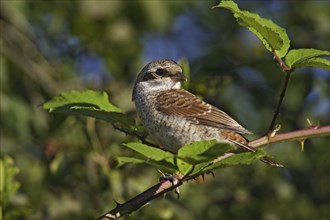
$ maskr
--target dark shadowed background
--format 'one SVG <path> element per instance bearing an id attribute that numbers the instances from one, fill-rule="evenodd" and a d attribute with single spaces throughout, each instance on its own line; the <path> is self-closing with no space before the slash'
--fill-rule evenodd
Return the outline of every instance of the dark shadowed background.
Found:
<path id="1" fill-rule="evenodd" d="M 41 108 L 41 104 L 61 92 L 84 89 L 103 90 L 108 91 L 111 102 L 133 115 L 137 114 L 131 99 L 131 91 L 136 75 L 147 62 L 161 58 L 177 60 L 185 57 L 190 63 L 191 79 L 189 90 L 229 113 L 254 134 L 246 137 L 252 139 L 263 135 L 269 126 L 285 76 L 260 41 L 246 29 L 239 27 L 232 14 L 224 9 L 211 9 L 218 1 L 67 1 L 1 0 L 1 34 L 0 87 L 1 115 L 1 157 L 10 156 L 19 170 L 15 180 L 21 184 L 19 190 L 11 196 L 3 210 L 7 219 L 93 219 L 114 207 L 116 202 L 123 202 L 145 190 L 157 182 L 160 174 L 152 167 L 145 165 L 127 165 L 118 169 L 114 167 L 112 162 L 115 156 L 132 155 L 131 151 L 120 145 L 136 139 L 114 130 L 111 124 L 89 118 L 50 114 Z M 258 162 L 252 165 L 219 170 L 203 180 L 191 181 L 181 187 L 181 198 L 177 201 L 175 193 L 170 193 L 163 199 L 158 199 L 124 219 L 196 219 L 293 220 L 329 219 L 330 213 L 330 177 L 329 170 L 330 154 L 329 137 L 307 139 L 303 153 L 299 142 L 282 143 L 267 147 L 266 151 L 284 165 L 284 169 L 274 168 Z M 291 48 L 315 48 L 323 50 L 330 50 L 330 1 L 304 0 L 289 1 L 277 0 L 251 1 L 237 0 L 240 8 L 255 12 L 285 28 L 291 40 Z M 278 121 L 281 126 L 279 133 L 308 127 L 307 118 L 314 124 L 330 124 L 329 71 L 315 68 L 300 68 L 293 73 Z"/>

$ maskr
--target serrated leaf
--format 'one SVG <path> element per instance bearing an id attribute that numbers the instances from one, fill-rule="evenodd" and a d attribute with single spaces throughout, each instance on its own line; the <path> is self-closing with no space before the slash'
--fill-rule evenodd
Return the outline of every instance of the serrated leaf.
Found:
<path id="1" fill-rule="evenodd" d="M 259 38 L 262 42 L 266 48 L 268 50 L 272 52 L 275 51 L 279 57 L 284 57 L 286 54 L 290 46 L 290 41 L 285 29 L 277 25 L 273 22 L 271 20 L 267 19 L 261 17 L 257 14 L 246 11 L 241 11 L 236 3 L 232 1 L 221 1 L 216 7 L 221 7 L 230 10 L 240 25 L 247 28 Z"/>
<path id="2" fill-rule="evenodd" d="M 145 163 L 145 160 L 139 158 L 129 157 L 116 157 L 116 161 L 117 163 L 116 167 L 119 167 L 124 165 L 130 163 L 134 164 Z"/>
<path id="3" fill-rule="evenodd" d="M 131 142 L 133 143 L 128 143 L 123 145 L 133 150 L 141 155 L 145 157 L 145 158 L 144 162 L 151 165 L 156 167 L 161 170 L 163 170 L 169 172 L 175 173 L 178 169 L 176 165 L 176 156 L 173 154 L 169 152 L 159 149 L 143 144 L 136 142 Z"/>
<path id="4" fill-rule="evenodd" d="M 328 70 L 330 70 L 330 61 L 326 59 L 322 58 L 311 58 L 309 59 L 304 61 L 298 64 L 297 63 L 295 67 L 300 67 L 307 66 L 311 67 L 322 68 Z"/>
<path id="5" fill-rule="evenodd" d="M 133 143 L 122 144 L 125 146 L 144 156 L 149 159 L 151 159 L 157 161 L 169 159 L 173 159 L 174 158 L 174 154 L 171 153 L 157 148 L 153 147 L 140 143 L 136 142 L 131 142 Z"/>
<path id="6" fill-rule="evenodd" d="M 181 157 L 191 157 L 202 153 L 206 151 L 216 144 L 217 144 L 217 141 L 215 140 L 207 140 L 203 141 L 199 141 L 189 144 L 185 145 L 178 150 L 178 156 Z"/>
<path id="7" fill-rule="evenodd" d="M 169 162 L 167 161 L 169 160 L 161 160 L 159 161 L 150 160 L 146 161 L 146 163 L 157 168 L 158 169 L 164 172 L 172 174 L 177 173 L 178 173 L 178 167 L 175 165 Z"/>
<path id="8" fill-rule="evenodd" d="M 255 152 L 246 152 L 233 155 L 209 166 L 204 169 L 203 172 L 208 172 L 212 171 L 216 169 L 233 166 L 240 165 L 249 165 L 255 161 L 260 159 L 265 156 L 265 152 L 262 150 L 259 149 Z"/>
<path id="9" fill-rule="evenodd" d="M 19 168 L 14 164 L 14 161 L 12 157 L 5 155 L 2 157 L 0 157 L 0 193 L 1 197 L 0 206 L 2 207 L 6 207 L 11 196 L 16 193 L 20 186 L 20 182 L 16 181 L 16 177 L 19 172 Z"/>
<path id="10" fill-rule="evenodd" d="M 167 162 L 168 161 L 160 160 L 162 161 L 147 160 L 139 158 L 131 157 L 117 157 L 116 160 L 117 164 L 116 166 L 117 168 L 127 164 L 148 164 L 155 167 L 160 170 L 170 173 L 176 173 L 178 170 L 178 168 L 172 164 Z"/>
<path id="11" fill-rule="evenodd" d="M 112 123 L 119 123 L 119 127 L 126 131 L 130 131 L 136 133 L 141 134 L 145 131 L 140 127 L 136 126 L 135 120 L 130 116 L 122 112 L 122 110 L 109 102 L 107 93 L 88 90 L 84 91 L 74 91 L 63 93 L 55 97 L 49 101 L 43 104 L 43 108 L 50 112 L 84 116 L 93 117 L 97 119 L 106 121 Z"/>
<path id="12" fill-rule="evenodd" d="M 196 174 L 197 173 L 201 172 L 210 162 L 205 162 L 197 163 L 193 164 L 180 159 L 179 157 L 177 160 L 177 165 L 179 172 L 180 173 L 186 175 L 191 175 L 191 176 Z"/>
<path id="13" fill-rule="evenodd" d="M 179 169 L 180 173 L 186 174 L 193 175 L 200 172 L 207 166 L 216 158 L 222 155 L 226 152 L 235 148 L 231 145 L 226 143 L 219 143 L 215 140 L 205 140 L 203 141 L 198 141 L 191 144 L 186 145 L 179 149 L 178 154 L 177 165 Z"/>
<path id="14" fill-rule="evenodd" d="M 322 58 L 318 58 L 316 57 L 323 56 L 328 56 L 330 55 L 330 51 L 319 50 L 311 48 L 307 49 L 294 49 L 289 51 L 285 58 L 285 61 L 288 66 L 292 68 L 305 66 L 309 66 L 323 68 L 329 70 L 330 62 L 329 60 Z"/>
<path id="15" fill-rule="evenodd" d="M 198 141 L 191 144 L 186 145 L 179 149 L 178 153 L 178 157 L 192 164 L 196 164 L 204 162 L 208 162 L 222 155 L 226 152 L 233 149 L 234 147 L 229 144 L 223 143 L 219 143 L 215 140 L 205 140 L 203 141 Z"/>
<path id="16" fill-rule="evenodd" d="M 51 100 L 43 104 L 43 108 L 48 110 L 51 112 L 56 111 L 57 108 L 63 108 L 65 105 L 72 109 L 87 108 L 98 110 L 102 110 L 108 112 L 122 112 L 122 110 L 109 102 L 107 92 L 100 92 L 89 90 L 84 91 L 74 91 L 62 93 L 60 95 L 56 96 Z"/>
<path id="17" fill-rule="evenodd" d="M 180 173 L 186 175 L 192 170 L 193 166 L 192 164 L 180 159 L 181 158 L 177 158 L 177 162 L 176 164 L 178 168 L 179 172 Z"/>

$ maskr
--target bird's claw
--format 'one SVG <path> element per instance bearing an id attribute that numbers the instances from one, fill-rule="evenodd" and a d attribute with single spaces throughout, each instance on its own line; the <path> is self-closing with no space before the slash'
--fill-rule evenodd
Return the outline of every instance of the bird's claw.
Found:
<path id="1" fill-rule="evenodd" d="M 160 175 L 160 181 L 161 183 L 166 181 L 170 181 L 171 182 L 173 186 L 177 184 L 179 180 L 177 180 L 179 179 L 175 177 L 175 175 L 167 173 L 163 173 L 161 177 Z M 176 187 L 174 190 L 174 191 L 177 195 L 177 199 L 179 199 L 180 195 L 179 187 Z"/>

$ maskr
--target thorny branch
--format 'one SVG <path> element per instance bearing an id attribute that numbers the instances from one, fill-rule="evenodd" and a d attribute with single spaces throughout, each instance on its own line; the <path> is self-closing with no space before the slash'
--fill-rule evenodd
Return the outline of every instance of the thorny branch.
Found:
<path id="1" fill-rule="evenodd" d="M 128 214 L 140 208 L 146 204 L 150 201 L 161 196 L 167 192 L 172 190 L 180 186 L 185 182 L 192 179 L 196 178 L 199 174 L 195 174 L 197 175 L 190 176 L 176 175 L 176 182 L 172 182 L 168 180 L 164 182 L 161 182 L 153 186 L 142 193 L 138 195 L 126 202 L 122 204 L 117 204 L 115 208 L 103 215 L 96 219 L 99 220 L 112 220 L 117 219 L 124 215 Z M 265 136 L 249 142 L 249 146 L 256 148 L 264 147 L 269 144 L 285 141 L 299 141 L 304 140 L 308 138 L 319 136 L 330 136 L 330 126 L 315 126 L 306 129 L 290 132 L 275 135 L 271 137 Z M 219 157 L 212 162 L 217 163 L 224 159 L 234 155 L 234 153 L 227 153 Z"/>
<path id="2" fill-rule="evenodd" d="M 273 52 L 274 56 L 274 58 L 278 63 L 282 69 L 283 72 L 287 74 L 286 75 L 284 83 L 279 99 L 276 109 L 269 128 L 268 131 L 267 136 L 270 137 L 274 130 L 276 122 L 277 117 L 278 117 L 283 100 L 285 96 L 288 85 L 290 78 L 291 74 L 294 69 L 287 66 L 284 62 L 276 53 L 277 52 Z"/>
<path id="3" fill-rule="evenodd" d="M 146 133 L 142 133 L 142 134 L 132 131 L 128 129 L 126 129 L 120 126 L 120 124 L 114 123 L 112 123 L 112 126 L 116 129 L 128 135 L 134 136 L 135 137 L 142 142 L 142 143 L 152 147 L 159 148 L 159 146 L 152 143 L 146 140 L 147 136 L 147 134 Z"/>
<path id="4" fill-rule="evenodd" d="M 249 146 L 256 148 L 260 148 L 269 144 L 285 141 L 291 141 L 296 140 L 300 141 L 305 140 L 308 138 L 319 136 L 330 136 L 330 126 L 314 126 L 306 129 L 290 132 L 275 135 L 277 134 L 274 131 L 277 117 L 278 117 L 282 103 L 284 99 L 289 82 L 291 74 L 294 69 L 287 66 L 281 58 L 273 51 L 274 57 L 286 75 L 283 87 L 279 99 L 278 103 L 267 134 L 262 137 L 249 142 Z M 138 209 L 152 200 L 161 196 L 167 192 L 177 188 L 187 181 L 195 178 L 202 174 L 195 174 L 197 175 L 189 176 L 177 175 L 175 183 L 168 180 L 157 184 L 131 199 L 123 204 L 117 203 L 115 208 L 96 219 L 98 220 L 110 220 L 117 219 Z M 146 136 L 130 132 L 113 123 L 113 125 L 116 129 L 136 137 L 144 143 L 155 147 L 159 147 L 146 141 Z M 225 159 L 234 155 L 236 153 L 226 153 L 213 161 L 213 163 L 217 163 Z"/>
<path id="5" fill-rule="evenodd" d="M 330 134 L 330 127 L 329 125 L 327 126 L 313 126 L 305 129 L 289 132 L 284 133 L 275 135 L 270 137 L 266 136 L 259 138 L 249 142 L 248 146 L 255 148 L 259 148 L 269 144 L 276 143 L 284 141 L 303 141 L 309 138 L 321 136 L 329 136 Z"/>
<path id="6" fill-rule="evenodd" d="M 294 69 L 287 66 L 279 56 L 274 51 L 274 58 L 278 63 L 286 75 L 284 83 L 275 112 L 273 117 L 267 135 L 249 142 L 249 146 L 256 148 L 263 147 L 270 144 L 285 141 L 291 141 L 295 140 L 300 141 L 305 140 L 308 138 L 319 136 L 330 136 L 330 126 L 314 126 L 306 129 L 279 134 L 274 131 L 277 117 L 278 117 L 282 103 L 286 93 L 291 74 Z M 117 203 L 115 208 L 96 219 L 98 220 L 110 220 L 117 219 L 124 215 L 128 214 L 140 208 L 152 200 L 161 196 L 167 192 L 177 188 L 187 181 L 196 178 L 199 174 L 189 176 L 177 175 L 175 183 L 169 180 L 158 183 L 145 191 L 126 202 L 122 204 Z M 127 134 L 135 136 L 144 143 L 155 147 L 159 147 L 146 141 L 146 136 L 131 132 L 128 131 L 113 123 L 113 126 L 117 129 Z M 213 163 L 217 163 L 225 159 L 234 155 L 236 153 L 226 153 L 213 161 Z"/>

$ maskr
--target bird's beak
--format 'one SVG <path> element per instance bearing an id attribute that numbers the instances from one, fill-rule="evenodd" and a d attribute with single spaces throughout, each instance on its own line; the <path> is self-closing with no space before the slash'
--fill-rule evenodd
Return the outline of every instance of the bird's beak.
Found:
<path id="1" fill-rule="evenodd" d="M 178 82 L 182 82 L 186 81 L 186 79 L 185 75 L 181 72 L 177 72 L 177 73 L 171 76 L 171 79 Z"/>

